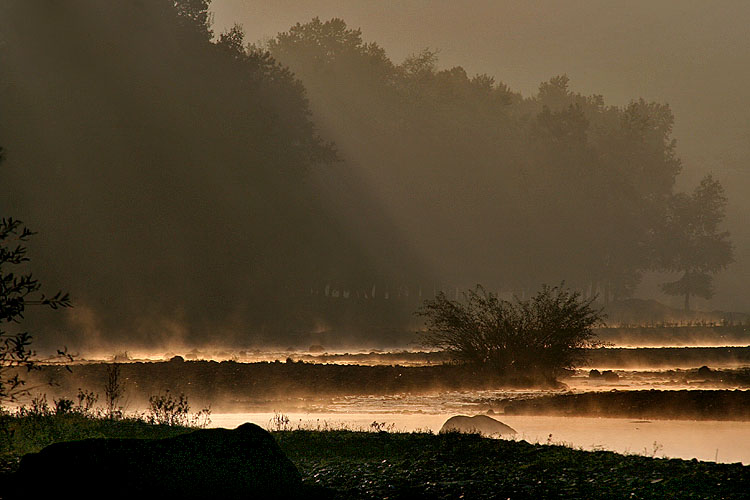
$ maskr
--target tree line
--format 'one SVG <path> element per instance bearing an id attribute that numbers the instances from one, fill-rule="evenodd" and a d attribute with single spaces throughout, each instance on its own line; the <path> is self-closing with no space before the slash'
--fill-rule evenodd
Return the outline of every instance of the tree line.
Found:
<path id="1" fill-rule="evenodd" d="M 356 317 L 324 318 L 295 298 L 323 282 L 340 291 L 407 283 L 485 284 L 490 290 L 537 290 L 540 283 L 565 282 L 590 296 L 598 291 L 605 301 L 630 296 L 647 270 L 667 270 L 681 276 L 663 291 L 687 297 L 710 295 L 711 276 L 732 262 L 732 246 L 721 225 L 727 200 L 719 183 L 709 175 L 693 192 L 678 193 L 674 186 L 681 167 L 672 133 L 674 119 L 668 105 L 637 100 L 624 107 L 606 105 L 602 96 L 584 96 L 573 91 L 565 75 L 543 82 L 534 96 L 524 97 L 486 75 L 469 76 L 461 67 L 440 70 L 436 51 L 424 50 L 398 64 L 339 19 L 298 24 L 261 46 L 249 43 L 240 26 L 219 34 L 212 30 L 208 0 L 30 2 L 11 0 L 0 5 L 0 138 L 8 159 L 0 170 L 4 215 L 18 217 L 44 236 L 36 240 L 35 267 L 46 283 L 69 290 L 77 302 L 70 331 L 118 332 L 129 340 L 149 341 L 166 334 L 180 339 L 203 338 L 215 333 L 272 339 L 323 322 L 333 328 L 356 324 Z M 388 318 L 401 323 L 410 312 L 398 310 Z"/>
<path id="2" fill-rule="evenodd" d="M 456 282 L 482 282 L 510 289 L 536 289 L 539 283 L 563 280 L 579 290 L 598 291 L 604 302 L 631 297 L 646 271 L 680 272 L 679 280 L 661 285 L 665 293 L 684 296 L 687 309 L 691 295 L 710 298 L 712 276 L 733 261 L 729 233 L 720 229 L 727 201 L 721 184 L 708 174 L 691 194 L 676 192 L 675 181 L 682 168 L 672 133 L 674 117 L 668 105 L 636 99 L 624 106 L 607 105 L 602 95 L 585 96 L 573 91 L 565 74 L 541 83 L 537 94 L 525 98 L 485 73 L 470 77 L 462 67 L 439 69 L 437 51 L 425 50 L 396 65 L 378 44 L 365 42 L 360 30 L 352 29 L 341 19 L 325 21 L 316 18 L 277 36 L 261 47 L 292 70 L 307 88 L 315 118 L 347 159 L 395 192 L 391 199 L 398 212 L 416 222 L 402 226 L 413 236 L 414 245 L 434 254 L 442 275 Z"/>

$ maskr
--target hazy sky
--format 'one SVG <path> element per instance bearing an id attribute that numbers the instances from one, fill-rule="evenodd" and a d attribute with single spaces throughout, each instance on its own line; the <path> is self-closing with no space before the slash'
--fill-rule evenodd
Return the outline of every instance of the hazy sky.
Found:
<path id="1" fill-rule="evenodd" d="M 735 242 L 737 263 L 719 277 L 717 299 L 734 307 L 750 308 L 750 236 L 744 215 L 750 208 L 750 61 L 750 2 L 743 0 L 700 1 L 696 0 L 607 1 L 599 0 L 536 1 L 478 0 L 463 2 L 443 0 L 374 1 L 370 0 L 213 0 L 215 29 L 220 32 L 235 23 L 243 24 L 249 40 L 259 41 L 317 16 L 323 19 L 342 17 L 350 27 L 362 29 L 364 40 L 378 42 L 395 62 L 426 47 L 439 50 L 440 66 L 462 65 L 469 74 L 486 73 L 528 96 L 535 91 L 541 81 L 565 72 L 570 77 L 572 89 L 585 94 L 603 94 L 607 103 L 620 105 L 640 97 L 670 104 L 676 116 L 675 135 L 685 168 L 679 185 L 690 189 L 706 171 L 714 173 L 725 185 L 730 201 L 728 222 Z"/>

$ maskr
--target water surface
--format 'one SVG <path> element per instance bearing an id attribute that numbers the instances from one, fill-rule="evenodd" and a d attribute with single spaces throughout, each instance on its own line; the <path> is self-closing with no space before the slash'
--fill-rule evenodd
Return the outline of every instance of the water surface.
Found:
<path id="1" fill-rule="evenodd" d="M 495 416 L 494 417 L 513 427 L 518 433 L 515 439 L 521 439 L 534 443 L 562 444 L 586 450 L 607 450 L 627 454 L 721 462 L 750 464 L 750 422 L 642 420 L 607 418 L 528 416 Z M 281 426 L 291 429 L 329 429 L 415 431 L 438 432 L 443 424 L 452 414 L 430 413 L 406 413 L 370 412 L 348 413 L 335 412 L 315 413 L 287 413 L 261 412 L 253 413 L 213 414 L 211 427 L 233 428 L 245 422 L 252 422 L 268 429 L 277 429 Z M 284 416 L 289 419 L 280 422 Z"/>

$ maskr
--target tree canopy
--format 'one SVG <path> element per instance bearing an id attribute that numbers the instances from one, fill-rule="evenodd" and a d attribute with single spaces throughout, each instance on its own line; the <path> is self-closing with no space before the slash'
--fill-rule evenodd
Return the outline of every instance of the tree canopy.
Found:
<path id="1" fill-rule="evenodd" d="M 308 89 L 314 117 L 328 136 L 334 139 L 343 160 L 353 164 L 384 193 L 410 245 L 425 249 L 426 258 L 444 283 L 465 286 L 467 281 L 485 281 L 493 287 L 519 291 L 534 289 L 538 283 L 565 279 L 577 289 L 600 294 L 604 301 L 631 296 L 645 271 L 653 268 L 653 233 L 659 229 L 674 191 L 675 179 L 682 169 L 672 132 L 674 117 L 668 105 L 636 99 L 622 107 L 607 105 L 601 95 L 584 96 L 571 90 L 569 79 L 563 74 L 541 84 L 536 95 L 524 97 L 486 75 L 469 76 L 462 67 L 439 69 L 437 52 L 424 49 L 399 64 L 392 62 L 378 44 L 365 42 L 359 29 L 351 29 L 340 19 L 325 21 L 316 18 L 278 35 L 266 45 L 273 56 L 290 67 Z"/>
<path id="2" fill-rule="evenodd" d="M 378 207 L 352 186 L 331 142 L 322 138 L 312 118 L 304 85 L 265 51 L 248 51 L 240 27 L 213 37 L 207 0 L 102 1 L 86 0 L 64 3 L 11 0 L 0 5 L 0 134 L 8 148 L 7 168 L 2 170 L 3 206 L 38 229 L 46 238 L 38 247 L 40 277 L 51 283 L 65 283 L 78 299 L 73 334 L 94 343 L 102 331 L 144 342 L 171 337 L 184 340 L 206 339 L 218 331 L 272 338 L 279 333 L 313 329 L 321 320 L 309 300 L 328 285 L 340 289 L 371 288 L 375 276 L 388 274 L 384 248 L 399 255 L 412 271 L 420 267 L 399 248 L 386 218 L 377 219 Z M 368 246 L 354 236 L 351 221 L 340 213 L 360 214 L 387 244 Z M 326 313 L 325 321 L 333 325 L 336 320 Z"/>
<path id="3" fill-rule="evenodd" d="M 712 275 L 726 268 L 733 260 L 733 250 L 728 231 L 722 231 L 720 227 L 724 219 L 727 200 L 722 185 L 710 175 L 704 177 L 691 194 L 678 193 L 670 198 L 665 217 L 664 225 L 659 233 L 658 256 L 660 267 L 668 271 L 682 273 L 678 280 L 662 284 L 662 289 L 666 294 L 684 296 L 686 310 L 690 310 L 690 296 L 696 296 L 708 299 L 713 295 L 712 282 Z"/>

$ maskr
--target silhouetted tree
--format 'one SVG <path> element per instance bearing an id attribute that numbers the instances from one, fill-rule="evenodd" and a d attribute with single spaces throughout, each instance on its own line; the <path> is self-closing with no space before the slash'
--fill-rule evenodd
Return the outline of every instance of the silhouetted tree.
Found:
<path id="1" fill-rule="evenodd" d="M 690 310 L 690 296 L 696 296 L 708 299 L 713 296 L 712 275 L 726 268 L 733 260 L 733 248 L 728 231 L 721 231 L 720 226 L 725 217 L 727 198 L 719 181 L 708 175 L 700 183 L 691 194 L 676 193 L 669 202 L 665 224 L 658 236 L 658 258 L 663 270 L 683 273 L 679 280 L 662 284 L 661 289 L 666 294 L 684 296 L 684 310 Z"/>
<path id="2" fill-rule="evenodd" d="M 31 346 L 32 337 L 28 332 L 21 330 L 19 325 L 28 306 L 33 305 L 46 306 L 54 309 L 71 306 L 69 295 L 58 292 L 50 297 L 40 294 L 41 283 L 29 273 L 16 274 L 13 266 L 20 266 L 29 260 L 26 248 L 23 244 L 34 234 L 19 221 L 11 218 L 1 218 L 0 223 L 0 407 L 6 402 L 26 393 L 25 381 L 18 372 L 29 371 L 37 366 Z M 63 355 L 67 353 L 58 352 Z"/>

